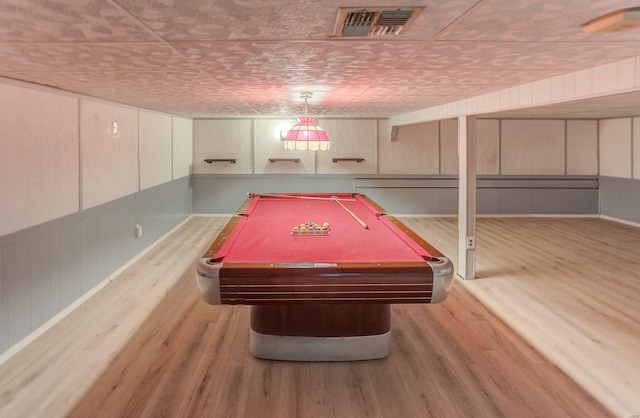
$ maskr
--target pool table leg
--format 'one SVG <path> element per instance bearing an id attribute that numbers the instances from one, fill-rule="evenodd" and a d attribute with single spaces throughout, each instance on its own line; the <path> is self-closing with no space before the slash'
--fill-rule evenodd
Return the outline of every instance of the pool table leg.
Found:
<path id="1" fill-rule="evenodd" d="M 389 354 L 390 336 L 390 304 L 291 304 L 289 305 L 255 305 L 250 308 L 251 322 L 250 349 L 253 355 L 260 358 L 276 360 L 305 361 L 347 361 L 377 359 L 385 357 Z"/>

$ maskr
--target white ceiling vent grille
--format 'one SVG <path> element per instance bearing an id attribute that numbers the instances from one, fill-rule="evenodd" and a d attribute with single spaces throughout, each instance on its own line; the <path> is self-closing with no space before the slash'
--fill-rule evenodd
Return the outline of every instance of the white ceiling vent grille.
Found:
<path id="1" fill-rule="evenodd" d="M 376 7 L 367 9 L 347 8 L 339 8 L 333 35 L 339 37 L 347 37 L 358 36 L 363 37 L 374 36 L 397 35 L 406 30 L 407 26 L 421 13 L 424 7 Z"/>

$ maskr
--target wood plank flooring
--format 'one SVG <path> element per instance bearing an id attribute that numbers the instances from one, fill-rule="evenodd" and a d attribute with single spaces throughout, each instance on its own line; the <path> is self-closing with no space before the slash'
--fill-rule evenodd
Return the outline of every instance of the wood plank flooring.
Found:
<path id="1" fill-rule="evenodd" d="M 214 416 L 279 417 L 373 416 L 378 417 L 491 417 L 628 416 L 640 412 L 637 398 L 639 353 L 638 302 L 640 295 L 638 273 L 640 234 L 636 228 L 593 219 L 485 218 L 478 219 L 478 280 L 471 282 L 456 281 L 450 297 L 441 305 L 394 305 L 392 312 L 392 354 L 384 360 L 344 363 L 303 363 L 263 361 L 250 356 L 248 345 L 249 319 L 247 306 L 210 306 L 200 301 L 192 266 L 227 220 L 223 218 L 194 217 L 86 303 L 0 367 L 0 417 Z M 457 235 L 455 218 L 404 218 L 405 222 L 455 261 Z M 605 257 L 619 259 L 602 264 L 592 260 Z M 596 392 L 597 399 L 583 388 Z"/>
<path id="2" fill-rule="evenodd" d="M 618 416 L 624 417 L 640 415 L 640 228 L 595 218 L 479 218 L 477 225 L 477 280 L 458 282 L 542 354 L 550 359 Z M 406 223 L 438 243 L 445 254 L 457 259 L 457 226 L 455 218 L 408 218 Z"/>

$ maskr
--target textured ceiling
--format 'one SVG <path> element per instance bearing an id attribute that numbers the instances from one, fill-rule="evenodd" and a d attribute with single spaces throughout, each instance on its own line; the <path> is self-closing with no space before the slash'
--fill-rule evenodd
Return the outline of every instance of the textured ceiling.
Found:
<path id="1" fill-rule="evenodd" d="M 348 2 L 331 0 L 74 0 L 0 0 L 0 76 L 41 84 L 125 104 L 192 117 L 247 117 L 296 116 L 302 112 L 301 90 L 315 93 L 308 106 L 311 114 L 322 117 L 390 117 L 542 79 L 640 55 L 640 29 L 614 34 L 584 34 L 581 25 L 599 16 L 622 8 L 638 6 L 638 0 L 564 0 L 546 1 L 524 0 L 352 0 Z M 379 38 L 336 38 L 331 35 L 340 6 L 356 7 L 389 6 L 425 6 L 423 12 L 407 30 L 396 36 Z M 628 112 L 631 105 L 639 115 L 637 95 L 617 99 L 615 112 Z M 586 112 L 603 111 L 602 105 L 585 103 L 578 107 Z M 567 111 L 576 111 L 576 107 L 563 107 Z M 516 112 L 513 117 L 527 116 Z"/>

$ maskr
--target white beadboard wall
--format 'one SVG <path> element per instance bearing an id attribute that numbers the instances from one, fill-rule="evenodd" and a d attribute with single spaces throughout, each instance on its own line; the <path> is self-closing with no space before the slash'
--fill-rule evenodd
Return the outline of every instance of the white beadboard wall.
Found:
<path id="1" fill-rule="evenodd" d="M 545 157 L 540 153 L 548 153 L 543 148 L 534 151 L 534 161 L 523 160 L 519 163 L 505 155 L 500 154 L 500 174 L 517 173 L 524 174 L 528 171 L 541 174 L 544 170 L 551 174 L 561 173 L 563 165 L 565 174 L 570 175 L 598 174 L 603 177 L 626 179 L 640 179 L 640 131 L 637 127 L 639 118 L 608 119 L 597 121 L 566 121 L 565 151 L 560 149 L 561 135 L 557 127 L 545 133 L 542 140 L 554 149 Z M 546 105 L 602 96 L 620 94 L 640 90 L 640 56 L 627 59 L 483 95 L 389 118 L 389 125 L 403 127 L 454 118 L 466 115 L 479 115 L 506 110 Z M 499 152 L 513 152 L 513 156 L 522 155 L 518 150 L 524 137 L 514 137 L 508 133 L 501 133 L 501 141 L 506 138 L 507 143 L 499 145 Z M 486 127 L 478 125 L 478 173 L 484 171 L 482 164 L 490 162 L 491 158 L 479 143 L 486 138 L 482 132 Z M 512 124 L 523 124 L 514 120 L 503 125 L 499 129 L 513 128 Z M 564 154 L 564 164 L 558 157 Z M 544 166 L 535 165 L 544 160 Z"/>
<path id="2" fill-rule="evenodd" d="M 397 116 L 390 117 L 390 126 L 400 126 L 430 121 L 449 119 L 467 115 L 478 115 L 506 110 L 545 105 L 601 96 L 618 94 L 640 90 L 640 56 L 627 59 L 526 84 L 426 109 Z"/>
<path id="3" fill-rule="evenodd" d="M 121 267 L 193 213 L 193 195 L 190 181 L 193 135 L 192 120 L 114 104 L 26 83 L 0 79 L 0 121 L 3 131 L 0 135 L 0 318 L 0 356 L 76 301 L 89 293 Z M 143 236 L 135 239 L 134 228 L 137 223 L 144 226 Z M 118 132 L 114 134 L 111 129 L 113 121 L 118 123 Z"/>

